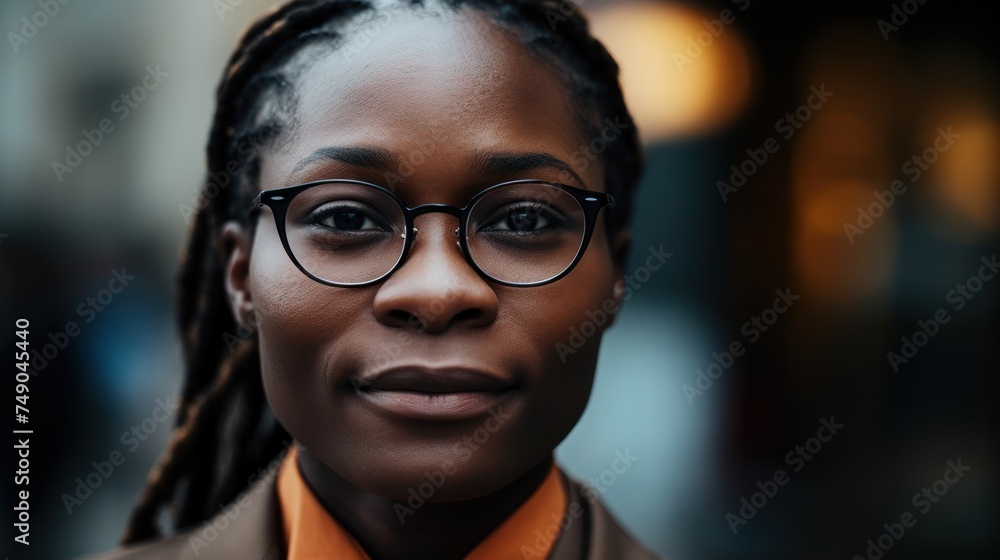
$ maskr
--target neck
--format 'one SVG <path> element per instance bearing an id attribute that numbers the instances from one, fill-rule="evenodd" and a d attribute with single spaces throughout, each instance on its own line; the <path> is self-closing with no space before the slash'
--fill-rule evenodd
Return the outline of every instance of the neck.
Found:
<path id="1" fill-rule="evenodd" d="M 405 524 L 401 524 L 394 506 L 398 503 L 365 491 L 342 478 L 300 445 L 298 450 L 298 464 L 303 478 L 324 507 L 362 546 L 372 559 L 462 559 L 495 529 L 539 487 L 551 468 L 552 460 L 551 455 L 507 486 L 491 494 L 470 500 L 439 503 L 425 503 L 415 515 L 408 517 Z"/>

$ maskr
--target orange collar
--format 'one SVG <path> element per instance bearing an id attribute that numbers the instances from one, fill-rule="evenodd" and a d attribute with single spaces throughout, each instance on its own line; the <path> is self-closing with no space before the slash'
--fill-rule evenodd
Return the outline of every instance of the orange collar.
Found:
<path id="1" fill-rule="evenodd" d="M 302 478 L 296 463 L 297 454 L 294 445 L 283 462 L 278 480 L 278 493 L 283 521 L 287 560 L 311 560 L 323 558 L 335 558 L 345 560 L 371 560 L 358 542 L 324 509 Z M 566 511 L 567 499 L 558 467 L 554 464 L 538 489 L 508 518 L 489 535 L 467 556 L 465 560 L 521 560 L 525 559 L 524 546 L 531 551 L 530 558 L 546 559 L 558 535 L 559 523 Z"/>

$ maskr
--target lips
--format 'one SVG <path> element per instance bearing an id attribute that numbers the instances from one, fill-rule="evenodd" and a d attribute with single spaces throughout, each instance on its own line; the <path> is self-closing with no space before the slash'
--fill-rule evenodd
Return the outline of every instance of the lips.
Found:
<path id="1" fill-rule="evenodd" d="M 471 369 L 457 368 L 431 368 L 419 366 L 408 366 L 388 369 L 378 373 L 365 380 L 362 385 L 372 390 L 383 391 L 401 391 L 431 393 L 446 393 L 480 391 L 502 391 L 514 385 L 500 376 Z"/>
<path id="2" fill-rule="evenodd" d="M 499 407 L 514 387 L 514 382 L 502 376 L 474 369 L 450 367 L 403 366 L 386 369 L 369 376 L 361 377 L 355 385 L 359 395 L 383 413 L 419 420 L 442 421 L 452 421 L 470 418 L 487 414 L 492 408 Z"/>

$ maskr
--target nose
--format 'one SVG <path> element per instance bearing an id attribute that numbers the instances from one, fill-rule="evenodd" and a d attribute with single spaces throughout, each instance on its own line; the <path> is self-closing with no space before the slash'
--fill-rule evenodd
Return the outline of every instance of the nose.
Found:
<path id="1" fill-rule="evenodd" d="M 380 322 L 394 327 L 415 328 L 431 333 L 439 333 L 458 326 L 479 327 L 491 324 L 497 317 L 498 301 L 495 291 L 466 261 L 455 236 L 456 218 L 447 215 L 435 214 L 420 217 L 419 231 L 402 266 L 386 279 L 378 289 L 373 304 L 375 316 Z"/>

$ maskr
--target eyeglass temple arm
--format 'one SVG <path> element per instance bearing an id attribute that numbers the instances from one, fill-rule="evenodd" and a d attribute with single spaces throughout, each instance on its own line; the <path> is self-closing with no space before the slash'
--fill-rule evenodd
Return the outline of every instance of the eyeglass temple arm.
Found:
<path id="1" fill-rule="evenodd" d="M 253 213 L 253 212 L 258 210 L 263 204 L 261 200 L 261 194 L 259 193 L 254 199 L 251 204 L 247 211 L 249 215 Z"/>

